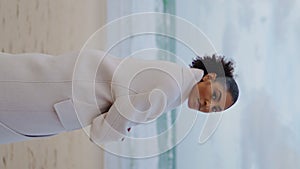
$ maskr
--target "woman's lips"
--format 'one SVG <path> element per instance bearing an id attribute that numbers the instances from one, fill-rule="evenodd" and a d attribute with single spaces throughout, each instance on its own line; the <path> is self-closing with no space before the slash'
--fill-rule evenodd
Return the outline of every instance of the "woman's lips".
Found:
<path id="1" fill-rule="evenodd" d="M 196 107 L 199 111 L 200 109 L 201 104 L 200 103 L 200 99 L 198 97 L 196 103 Z"/>

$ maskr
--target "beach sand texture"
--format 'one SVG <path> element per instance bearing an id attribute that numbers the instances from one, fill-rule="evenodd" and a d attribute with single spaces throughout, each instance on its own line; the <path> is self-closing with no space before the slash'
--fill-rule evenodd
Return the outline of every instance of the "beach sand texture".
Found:
<path id="1" fill-rule="evenodd" d="M 13 53 L 36 52 L 56 55 L 66 52 L 80 49 L 89 36 L 105 23 L 106 19 L 106 2 L 103 0 L 11 0 L 0 0 L 0 49 L 2 52 Z M 51 137 L 4 145 L 0 145 L 0 169 L 81 169 L 85 168 L 90 169 L 99 169 L 103 168 L 103 153 L 102 149 L 91 143 L 83 130 L 78 130 L 70 132 L 64 133 Z"/>

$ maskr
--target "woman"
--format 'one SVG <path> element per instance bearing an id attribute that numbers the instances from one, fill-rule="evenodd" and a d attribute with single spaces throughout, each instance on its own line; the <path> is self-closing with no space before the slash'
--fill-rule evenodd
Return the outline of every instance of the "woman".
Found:
<path id="1" fill-rule="evenodd" d="M 212 57 L 212 62 L 215 68 L 222 70 L 225 74 L 204 67 L 199 63 L 208 60 L 208 56 L 203 60 L 199 57 L 194 60 L 190 68 L 181 66 L 167 61 L 154 61 L 138 59 L 130 57 L 122 58 L 107 56 L 104 52 L 97 50 L 85 50 L 58 56 L 34 53 L 18 54 L 13 55 L 4 53 L 0 53 L 0 144 L 26 140 L 36 137 L 52 136 L 62 132 L 75 130 L 91 125 L 90 132 L 90 140 L 97 143 L 123 140 L 134 125 L 150 122 L 158 118 L 161 114 L 178 106 L 188 99 L 188 108 L 205 112 L 220 111 L 227 109 L 236 102 L 238 95 L 238 88 L 232 77 L 232 62 L 225 62 L 223 58 Z"/>

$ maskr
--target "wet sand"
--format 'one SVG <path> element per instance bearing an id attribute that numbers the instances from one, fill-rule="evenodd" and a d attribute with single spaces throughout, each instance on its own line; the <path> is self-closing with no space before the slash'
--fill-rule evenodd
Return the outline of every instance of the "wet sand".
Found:
<path id="1" fill-rule="evenodd" d="M 74 50 L 79 50 L 90 35 L 105 23 L 106 15 L 106 2 L 103 0 L 39 0 L 0 0 L 0 48 L 1 52 L 14 53 L 35 52 L 51 54 L 55 55 Z M 99 148 L 90 142 L 83 130 L 79 130 L 61 134 L 51 137 L 16 143 L 4 145 L 0 145 L 0 169 L 80 169 L 84 168 L 91 169 L 95 168 L 99 169 L 103 168 L 103 151 Z"/>

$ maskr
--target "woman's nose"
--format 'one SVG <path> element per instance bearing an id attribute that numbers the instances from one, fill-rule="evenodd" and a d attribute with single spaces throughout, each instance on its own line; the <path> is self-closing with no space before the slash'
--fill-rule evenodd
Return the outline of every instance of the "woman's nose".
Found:
<path id="1" fill-rule="evenodd" d="M 209 107 L 210 105 L 210 101 L 209 100 L 205 100 L 204 105 L 205 103 L 205 107 Z"/>
<path id="2" fill-rule="evenodd" d="M 208 100 L 206 100 L 202 103 L 204 104 L 200 107 L 202 107 L 206 110 L 204 111 L 209 111 L 210 105 L 210 101 Z"/>

